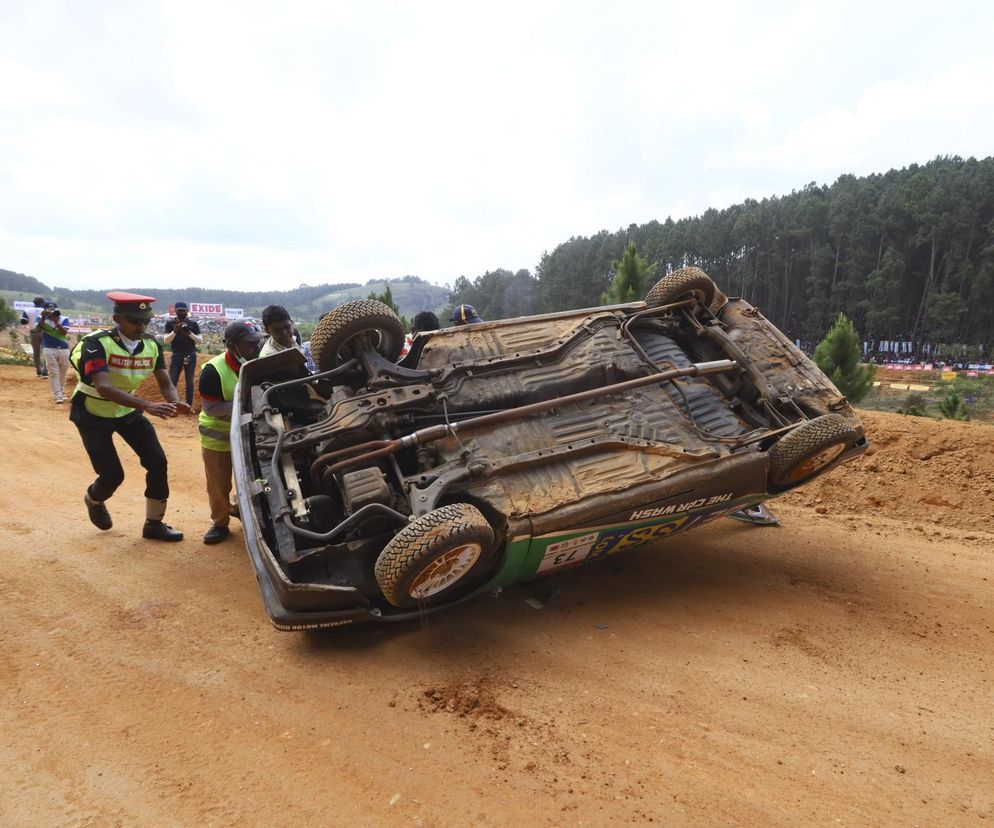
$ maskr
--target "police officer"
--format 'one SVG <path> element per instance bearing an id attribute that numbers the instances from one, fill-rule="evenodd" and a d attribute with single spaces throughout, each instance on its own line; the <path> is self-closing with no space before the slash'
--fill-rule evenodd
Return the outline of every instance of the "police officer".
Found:
<path id="1" fill-rule="evenodd" d="M 220 543 L 230 535 L 229 525 L 231 513 L 229 501 L 232 487 L 232 467 L 230 434 L 232 403 L 242 364 L 259 356 L 264 333 L 246 321 L 233 321 L 226 326 L 224 333 L 225 351 L 205 364 L 200 376 L 199 385 L 202 407 L 199 417 L 199 429 L 212 523 L 202 540 L 209 545 Z"/>
<path id="2" fill-rule="evenodd" d="M 80 378 L 72 398 L 70 419 L 77 427 L 97 478 L 88 488 L 84 498 L 90 521 L 101 530 L 112 528 L 112 520 L 105 504 L 124 480 L 124 471 L 112 439 L 118 433 L 138 456 L 146 472 L 146 519 L 142 532 L 143 538 L 167 541 L 181 541 L 184 534 L 163 523 L 168 495 L 167 460 L 154 428 L 144 414 L 165 418 L 192 411 L 188 405 L 180 401 L 166 369 L 161 344 L 145 331 L 154 314 L 151 305 L 155 298 L 122 292 L 111 292 L 106 295 L 114 304 L 114 328 L 88 335 L 73 349 L 72 362 Z M 136 396 L 135 392 L 146 378 L 154 373 L 164 401 L 153 401 Z"/>

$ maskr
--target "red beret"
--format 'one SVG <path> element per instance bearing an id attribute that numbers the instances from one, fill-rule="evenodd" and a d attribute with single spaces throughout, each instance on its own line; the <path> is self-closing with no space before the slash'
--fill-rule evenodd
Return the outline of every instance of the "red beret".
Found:
<path id="1" fill-rule="evenodd" d="M 106 294 L 109 299 L 114 302 L 114 313 L 126 315 L 145 320 L 152 319 L 154 315 L 151 305 L 156 299 L 152 297 L 121 291 L 113 291 Z"/>

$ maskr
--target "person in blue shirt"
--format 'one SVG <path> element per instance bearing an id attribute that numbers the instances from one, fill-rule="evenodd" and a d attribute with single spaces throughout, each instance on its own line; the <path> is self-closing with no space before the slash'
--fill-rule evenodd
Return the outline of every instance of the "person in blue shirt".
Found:
<path id="1" fill-rule="evenodd" d="M 305 366 L 308 372 L 315 375 L 319 370 L 312 352 L 311 339 L 302 343 L 300 349 L 304 355 L 305 359 Z M 328 312 L 322 314 L 318 319 L 319 324 L 328 314 Z"/>
<path id="2" fill-rule="evenodd" d="M 301 350 L 305 358 L 305 366 L 309 373 L 313 374 L 318 373 L 318 368 L 311 349 L 311 340 L 302 343 Z"/>
<path id="3" fill-rule="evenodd" d="M 71 323 L 69 319 L 63 315 L 54 302 L 46 302 L 35 328 L 41 334 L 41 343 L 50 382 L 56 403 L 61 404 L 65 402 L 64 387 L 69 364 L 69 356 L 68 329 Z"/>

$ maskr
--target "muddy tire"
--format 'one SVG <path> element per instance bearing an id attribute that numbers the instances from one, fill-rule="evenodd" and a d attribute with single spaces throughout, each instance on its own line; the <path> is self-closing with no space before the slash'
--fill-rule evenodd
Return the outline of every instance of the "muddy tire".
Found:
<path id="1" fill-rule="evenodd" d="M 486 562 L 493 552 L 494 540 L 493 529 L 478 509 L 464 502 L 444 506 L 425 515 L 408 524 L 386 546 L 379 555 L 374 568 L 375 577 L 387 600 L 394 606 L 403 608 L 431 604 L 450 597 L 475 581 L 477 574 L 486 570 Z"/>
<path id="2" fill-rule="evenodd" d="M 366 299 L 346 303 L 334 309 L 319 322 L 312 337 L 312 354 L 319 369 L 325 371 L 335 368 L 353 356 L 352 341 L 362 334 L 370 334 L 373 345 L 382 356 L 391 362 L 396 361 L 404 343 L 403 325 L 394 312 L 387 306 L 379 301 Z"/>
<path id="3" fill-rule="evenodd" d="M 787 434 L 770 449 L 770 463 L 768 481 L 770 491 L 782 491 L 797 485 L 815 476 L 831 463 L 847 448 L 860 438 L 860 433 L 850 420 L 835 414 L 821 416 L 806 422 Z"/>
<path id="4" fill-rule="evenodd" d="M 680 269 L 660 279 L 649 291 L 645 300 L 647 307 L 658 307 L 691 298 L 695 298 L 702 307 L 709 307 L 714 298 L 716 287 L 713 281 L 703 270 L 693 266 Z"/>

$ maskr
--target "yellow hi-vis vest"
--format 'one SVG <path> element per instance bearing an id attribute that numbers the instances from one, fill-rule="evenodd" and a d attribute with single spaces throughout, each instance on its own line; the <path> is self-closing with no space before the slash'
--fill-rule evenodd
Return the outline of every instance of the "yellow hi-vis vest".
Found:
<path id="1" fill-rule="evenodd" d="M 71 351 L 70 361 L 80 378 L 73 396 L 80 394 L 86 395 L 85 406 L 87 412 L 96 416 L 110 418 L 121 418 L 137 409 L 122 405 L 102 397 L 96 387 L 83 382 L 83 371 L 79 363 L 84 343 L 88 340 L 99 338 L 105 354 L 111 386 L 128 393 L 133 393 L 153 371 L 160 354 L 160 346 L 153 337 L 143 337 L 142 351 L 133 355 L 112 336 L 112 331 L 101 331 L 83 338 Z"/>
<path id="2" fill-rule="evenodd" d="M 210 450 L 227 452 L 231 452 L 230 439 L 231 417 L 218 417 L 207 414 L 206 408 L 202 406 L 199 416 L 199 424 L 200 440 L 202 447 Z M 235 389 L 238 381 L 238 374 L 231 368 L 226 359 L 226 351 L 208 361 L 207 365 L 212 365 L 220 377 L 222 389 L 222 397 L 225 402 L 234 400 Z"/>

